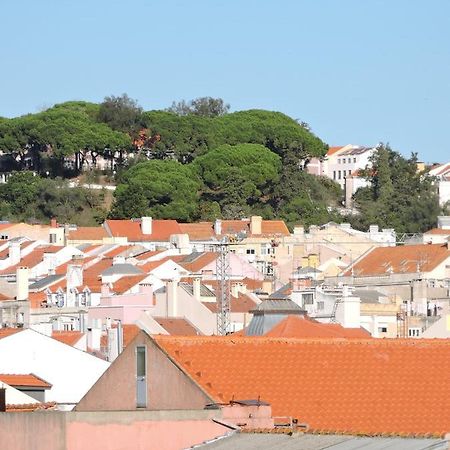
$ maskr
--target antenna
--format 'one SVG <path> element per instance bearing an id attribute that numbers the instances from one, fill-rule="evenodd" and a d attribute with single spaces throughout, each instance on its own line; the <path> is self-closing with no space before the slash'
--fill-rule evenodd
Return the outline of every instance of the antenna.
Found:
<path id="1" fill-rule="evenodd" d="M 230 282 L 229 244 L 228 238 L 224 237 L 221 242 L 217 245 L 216 249 L 219 254 L 216 260 L 216 275 L 218 282 L 217 297 L 217 330 L 219 335 L 226 335 L 230 330 L 231 321 L 230 316 L 231 303 Z"/>

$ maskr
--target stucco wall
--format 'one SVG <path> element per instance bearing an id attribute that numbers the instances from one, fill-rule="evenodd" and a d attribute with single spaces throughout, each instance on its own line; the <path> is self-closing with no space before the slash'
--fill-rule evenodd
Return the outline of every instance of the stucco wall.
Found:
<path id="1" fill-rule="evenodd" d="M 6 450 L 128 450 L 177 450 L 190 447 L 226 434 L 230 430 L 210 419 L 221 414 L 217 411 L 164 411 L 150 412 L 146 411 L 124 412 L 47 412 L 28 413 L 0 413 L 0 448 Z"/>
<path id="2" fill-rule="evenodd" d="M 199 389 L 197 385 L 175 366 L 144 332 L 141 332 L 114 362 L 76 407 L 76 411 L 103 411 L 136 410 L 136 371 L 135 349 L 137 345 L 147 345 L 147 397 L 148 401 L 147 408 L 138 408 L 147 410 L 172 409 L 203 409 L 206 404 L 213 401 Z"/>

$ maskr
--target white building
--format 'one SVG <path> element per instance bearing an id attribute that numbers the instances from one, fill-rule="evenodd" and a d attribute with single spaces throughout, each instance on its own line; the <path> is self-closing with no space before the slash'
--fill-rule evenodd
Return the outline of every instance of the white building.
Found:
<path id="1" fill-rule="evenodd" d="M 450 202 L 450 162 L 438 166 L 433 168 L 429 171 L 429 175 L 437 178 L 437 185 L 440 205 L 444 205 L 448 202 Z"/>
<path id="2" fill-rule="evenodd" d="M 61 409 L 72 409 L 81 399 L 109 366 L 108 362 L 91 355 L 31 329 L 24 329 L 0 339 L 0 373 L 8 374 L 33 374 L 45 380 L 53 386 L 46 392 L 45 401 L 55 401 Z"/>

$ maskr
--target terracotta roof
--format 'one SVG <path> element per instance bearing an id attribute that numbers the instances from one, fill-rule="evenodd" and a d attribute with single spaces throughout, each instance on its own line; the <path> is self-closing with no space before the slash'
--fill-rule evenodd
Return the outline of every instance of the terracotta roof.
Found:
<path id="1" fill-rule="evenodd" d="M 425 232 L 424 234 L 441 235 L 450 235 L 450 230 L 447 230 L 439 228 L 434 228 Z"/>
<path id="2" fill-rule="evenodd" d="M 68 345 L 73 346 L 79 342 L 80 340 L 84 335 L 85 334 L 79 331 L 53 331 L 51 337 L 63 343 Z"/>
<path id="3" fill-rule="evenodd" d="M 180 223 L 179 225 L 182 233 L 189 235 L 190 240 L 210 240 L 214 238 L 215 234 L 212 222 L 200 222 L 196 223 Z"/>
<path id="4" fill-rule="evenodd" d="M 56 409 L 56 402 L 46 402 L 44 403 L 22 404 L 17 405 L 15 404 L 7 404 L 6 407 L 6 411 L 9 412 L 31 412 L 41 410 L 47 410 Z"/>
<path id="5" fill-rule="evenodd" d="M 152 234 L 148 235 L 144 235 L 141 231 L 140 220 L 107 220 L 106 224 L 111 232 L 111 236 L 116 237 L 127 237 L 129 241 L 133 242 L 146 241 L 162 241 L 166 242 L 170 240 L 170 235 L 177 234 L 183 234 L 176 220 L 160 220 L 152 219 Z"/>
<path id="6" fill-rule="evenodd" d="M 149 274 L 142 274 L 140 275 L 134 275 L 124 276 L 120 278 L 120 279 L 113 283 L 112 291 L 118 295 L 126 293 L 130 289 L 138 284 L 146 278 Z"/>
<path id="7" fill-rule="evenodd" d="M 204 252 L 199 254 L 195 257 L 194 253 L 176 261 L 178 264 L 188 271 L 193 273 L 197 273 L 216 260 L 219 254 L 215 252 Z"/>
<path id="8" fill-rule="evenodd" d="M 344 275 L 349 277 L 352 273 L 357 276 L 386 275 L 390 273 L 394 273 L 399 274 L 406 273 L 427 272 L 431 271 L 448 258 L 450 258 L 450 251 L 445 244 L 424 244 L 422 245 L 406 245 L 395 247 L 381 247 L 375 248 L 353 265 L 353 268 L 346 271 Z"/>
<path id="9" fill-rule="evenodd" d="M 171 318 L 153 317 L 155 321 L 171 335 L 180 336 L 194 336 L 202 334 L 190 322 L 184 318 Z"/>
<path id="10" fill-rule="evenodd" d="M 234 335 L 229 337 L 186 337 L 154 336 L 155 341 L 179 366 L 217 402 L 228 402 L 233 399 L 262 399 L 272 404 L 273 416 L 290 416 L 302 423 L 308 423 L 311 430 L 333 433 L 377 435 L 387 433 L 418 436 L 430 434 L 443 435 L 450 431 L 450 404 L 448 394 L 450 390 L 450 340 L 403 339 L 330 340 L 322 339 L 307 340 L 258 337 L 244 338 Z"/>
<path id="11" fill-rule="evenodd" d="M 361 328 L 357 328 L 353 329 L 349 328 L 344 328 L 341 324 L 321 323 L 303 316 L 293 315 L 289 315 L 264 335 L 270 337 L 299 338 L 360 338 L 371 338 L 371 335 L 365 330 Z"/>
<path id="12" fill-rule="evenodd" d="M 247 313 L 254 309 L 258 306 L 252 298 L 245 294 L 239 293 L 237 297 L 231 297 L 230 304 L 232 313 Z M 218 309 L 218 305 L 217 302 L 202 302 L 204 306 L 206 306 L 212 313 L 217 313 Z"/>
<path id="13" fill-rule="evenodd" d="M 65 247 L 59 246 L 40 246 L 35 248 L 32 252 L 27 255 L 23 257 L 19 263 L 0 271 L 0 274 L 11 274 L 15 273 L 17 268 L 24 266 L 31 268 L 35 267 L 38 264 L 43 261 L 43 257 L 44 253 L 55 253 L 59 251 Z"/>
<path id="14" fill-rule="evenodd" d="M 9 328 L 0 328 L 0 339 L 7 337 L 18 332 L 23 331 L 23 328 L 11 328 L 7 327 Z"/>
<path id="15" fill-rule="evenodd" d="M 106 231 L 103 227 L 100 226 L 96 227 L 77 227 L 77 229 L 69 231 L 68 238 L 69 240 L 73 240 L 100 241 L 104 238 L 109 237 Z"/>
<path id="16" fill-rule="evenodd" d="M 30 292 L 28 295 L 28 299 L 30 302 L 30 307 L 33 309 L 41 308 L 42 304 L 47 298 L 45 291 L 40 291 L 42 292 Z"/>
<path id="17" fill-rule="evenodd" d="M 325 154 L 328 156 L 330 156 L 336 153 L 340 150 L 344 148 L 344 146 L 336 146 L 332 147 L 329 147 L 328 152 Z"/>
<path id="18" fill-rule="evenodd" d="M 0 293 L 0 301 L 8 300 L 13 299 L 13 296 L 7 295 Z"/>
<path id="19" fill-rule="evenodd" d="M 12 387 L 37 387 L 41 388 L 48 389 L 52 387 L 52 385 L 39 377 L 33 374 L 0 374 L 0 380 Z"/>

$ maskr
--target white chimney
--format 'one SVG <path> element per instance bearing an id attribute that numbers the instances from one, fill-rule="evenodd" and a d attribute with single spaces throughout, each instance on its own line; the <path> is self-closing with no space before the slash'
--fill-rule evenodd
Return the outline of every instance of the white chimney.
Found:
<path id="1" fill-rule="evenodd" d="M 16 273 L 16 300 L 27 300 L 29 295 L 29 271 L 28 267 L 18 267 Z"/>
<path id="2" fill-rule="evenodd" d="M 201 299 L 201 281 L 200 277 L 195 277 L 193 280 L 193 295 L 196 300 L 200 301 Z"/>
<path id="3" fill-rule="evenodd" d="M 102 330 L 99 328 L 93 327 L 89 329 L 88 328 L 87 341 L 88 339 L 87 345 L 90 349 L 95 350 L 100 350 L 101 344 L 101 340 Z"/>
<path id="4" fill-rule="evenodd" d="M 141 220 L 141 230 L 142 234 L 147 235 L 151 235 L 152 233 L 152 217 L 142 217 Z"/>
<path id="5" fill-rule="evenodd" d="M 250 233 L 253 235 L 261 235 L 262 233 L 262 217 L 260 216 L 251 216 L 250 221 Z"/>
<path id="6" fill-rule="evenodd" d="M 20 263 L 21 257 L 21 248 L 20 243 L 16 242 L 10 242 L 9 247 L 9 264 L 11 265 L 15 265 L 19 263 Z"/>
<path id="7" fill-rule="evenodd" d="M 177 298 L 178 281 L 177 279 L 167 280 L 166 288 L 167 304 L 168 311 L 167 309 L 167 317 L 178 317 L 178 296 Z"/>
<path id="8" fill-rule="evenodd" d="M 222 223 L 221 219 L 216 219 L 214 223 L 214 231 L 216 235 L 221 235 L 222 233 Z"/>
<path id="9" fill-rule="evenodd" d="M 83 269 L 82 265 L 73 264 L 69 264 L 67 267 L 67 287 L 68 289 L 77 287 L 81 287 L 83 284 Z"/>
<path id="10" fill-rule="evenodd" d="M 237 298 L 239 296 L 240 288 L 239 283 L 232 283 L 231 286 L 231 296 L 235 298 Z"/>
<path id="11" fill-rule="evenodd" d="M 360 298 L 352 296 L 350 290 L 348 286 L 343 286 L 342 297 L 341 303 L 338 306 L 336 313 L 336 319 L 343 327 L 348 328 L 360 328 Z"/>
<path id="12" fill-rule="evenodd" d="M 296 236 L 302 236 L 304 233 L 304 227 L 301 225 L 297 225 L 293 227 L 295 228 L 294 229 L 293 234 Z"/>

